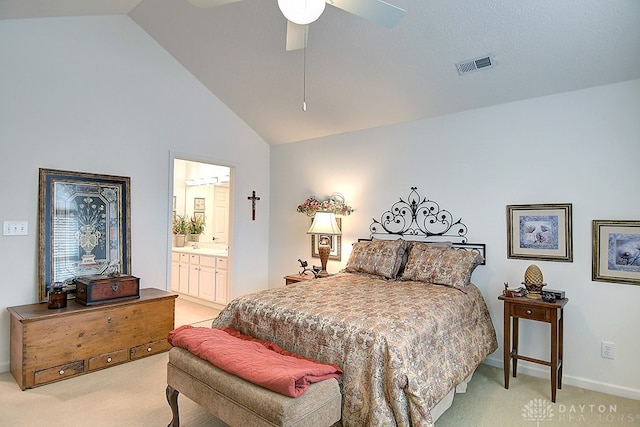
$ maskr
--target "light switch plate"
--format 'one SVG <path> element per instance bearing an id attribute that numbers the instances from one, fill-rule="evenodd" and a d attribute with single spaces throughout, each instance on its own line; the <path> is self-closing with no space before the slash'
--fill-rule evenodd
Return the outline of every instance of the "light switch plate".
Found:
<path id="1" fill-rule="evenodd" d="M 28 235 L 28 221 L 3 221 L 3 235 Z"/>

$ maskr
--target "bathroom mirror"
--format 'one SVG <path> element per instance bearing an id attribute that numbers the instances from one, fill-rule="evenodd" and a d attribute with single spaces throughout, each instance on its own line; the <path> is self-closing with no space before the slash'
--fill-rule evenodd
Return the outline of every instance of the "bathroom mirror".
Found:
<path id="1" fill-rule="evenodd" d="M 183 216 L 188 220 L 192 218 L 202 220 L 205 228 L 198 238 L 198 244 L 221 244 L 228 245 L 229 237 L 229 197 L 230 171 L 229 167 L 180 159 L 174 159 L 173 217 Z M 196 242 L 187 240 L 186 245 L 190 245 Z"/>

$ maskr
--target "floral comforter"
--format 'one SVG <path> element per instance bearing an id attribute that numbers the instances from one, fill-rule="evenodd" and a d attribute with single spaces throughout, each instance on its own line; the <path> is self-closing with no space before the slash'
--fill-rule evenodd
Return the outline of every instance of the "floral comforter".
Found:
<path id="1" fill-rule="evenodd" d="M 467 377 L 497 346 L 495 331 L 480 291 L 472 284 L 466 294 L 454 288 L 411 281 L 388 281 L 358 274 L 341 273 L 331 277 L 298 283 L 281 288 L 271 289 L 234 299 L 213 322 L 213 327 L 231 327 L 256 338 L 272 341 L 289 351 L 327 363 L 338 364 L 343 370 L 343 399 L 342 420 L 344 426 L 433 426 L 430 411 L 448 392 Z"/>

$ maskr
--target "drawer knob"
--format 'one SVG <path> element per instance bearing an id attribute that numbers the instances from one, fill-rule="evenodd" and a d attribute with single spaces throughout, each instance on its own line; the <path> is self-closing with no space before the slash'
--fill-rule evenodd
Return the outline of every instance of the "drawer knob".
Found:
<path id="1" fill-rule="evenodd" d="M 526 314 L 531 315 L 532 314 L 532 310 L 528 309 L 526 310 Z"/>
<path id="2" fill-rule="evenodd" d="M 147 349 L 147 352 L 151 352 L 152 350 L 151 346 L 150 348 L 149 346 Z"/>
<path id="3" fill-rule="evenodd" d="M 111 363 L 112 359 L 111 357 L 108 357 L 106 360 L 107 363 Z"/>
<path id="4" fill-rule="evenodd" d="M 108 323 L 111 323 L 112 322 L 112 318 L 110 317 L 108 317 L 107 320 Z"/>
<path id="5" fill-rule="evenodd" d="M 111 287 L 113 292 L 117 292 L 117 291 L 119 287 L 118 283 L 113 283 Z"/>
<path id="6" fill-rule="evenodd" d="M 60 375 L 64 375 L 65 372 L 62 368 L 59 372 Z"/>

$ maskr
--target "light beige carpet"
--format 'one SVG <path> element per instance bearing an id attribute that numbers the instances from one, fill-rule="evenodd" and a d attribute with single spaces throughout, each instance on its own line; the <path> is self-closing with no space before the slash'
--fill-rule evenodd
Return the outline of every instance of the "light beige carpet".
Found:
<path id="1" fill-rule="evenodd" d="M 466 393 L 456 395 L 452 407 L 442 415 L 436 423 L 436 427 L 459 427 L 463 426 L 494 427 L 502 426 L 506 427 L 597 426 L 640 426 L 640 401 L 622 398 L 566 385 L 562 389 L 557 391 L 556 403 L 551 403 L 551 391 L 550 380 L 518 374 L 517 378 L 511 378 L 508 390 L 504 389 L 504 370 L 482 364 L 473 376 Z"/>
<path id="2" fill-rule="evenodd" d="M 145 426 L 167 426 L 171 419 L 171 411 L 165 399 L 167 352 L 157 355 L 56 383 L 24 391 L 21 391 L 9 373 L 0 374 L 0 425 L 16 427 L 37 427 L 41 426 L 62 427 Z M 182 426 L 219 426 L 213 417 L 187 399 L 179 398 Z"/>
<path id="3" fill-rule="evenodd" d="M 175 325 L 176 327 L 189 324 L 196 326 L 211 326 L 211 321 L 219 314 L 220 310 L 188 300 L 183 297 L 178 297 L 175 301 Z"/>
<path id="4" fill-rule="evenodd" d="M 138 427 L 167 426 L 173 416 L 165 398 L 167 352 L 136 361 L 22 392 L 9 372 L 0 374 L 0 426 L 23 427 L 105 427 L 109 426 Z M 559 426 L 640 426 L 640 401 L 625 399 L 568 386 L 558 391 L 556 404 L 550 404 L 550 385 L 548 380 L 521 375 L 511 380 L 509 391 L 503 388 L 503 370 L 483 365 L 475 373 L 466 393 L 457 395 L 452 406 L 436 423 L 436 427 Z M 210 327 L 212 317 L 218 314 L 216 310 L 178 298 L 176 302 L 176 326 L 191 324 Z M 185 397 L 179 396 L 181 427 L 220 427 L 225 425 Z"/>
<path id="5" fill-rule="evenodd" d="M 133 362 L 22 392 L 9 373 L 0 374 L 0 425 L 16 427 L 58 426 L 62 427 L 143 426 L 166 426 L 171 419 L 171 412 L 165 397 L 167 352 Z M 512 381 L 509 390 L 504 390 L 502 382 L 503 370 L 482 365 L 475 374 L 466 393 L 457 395 L 452 406 L 436 423 L 436 427 L 553 426 L 640 426 L 640 401 L 625 399 L 568 386 L 558 391 L 558 403 L 550 404 L 549 381 L 522 375 Z M 180 396 L 181 427 L 219 427 L 224 425 L 188 399 Z"/>

